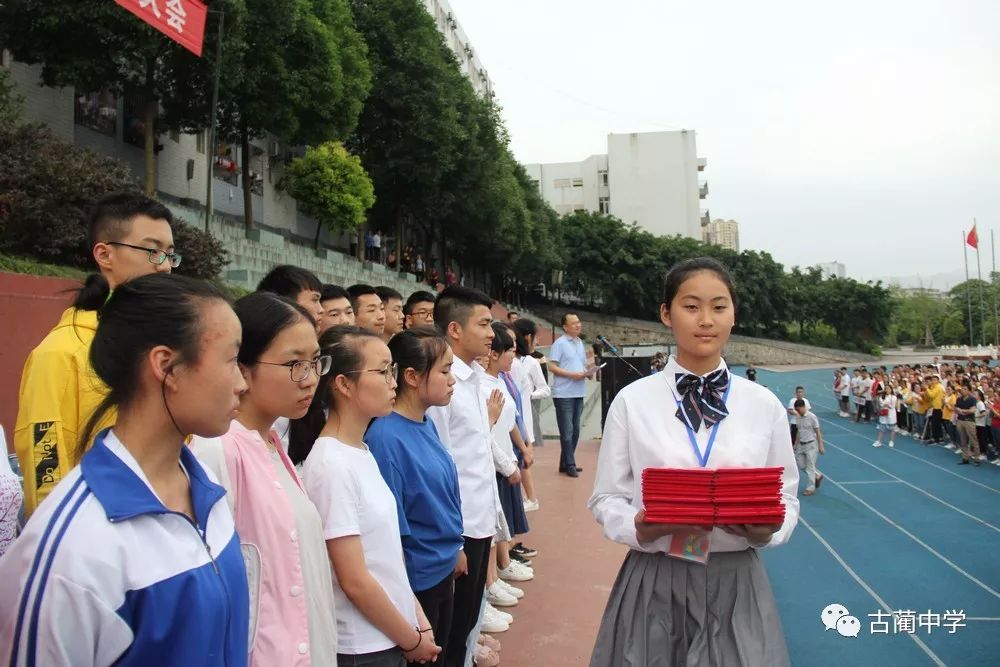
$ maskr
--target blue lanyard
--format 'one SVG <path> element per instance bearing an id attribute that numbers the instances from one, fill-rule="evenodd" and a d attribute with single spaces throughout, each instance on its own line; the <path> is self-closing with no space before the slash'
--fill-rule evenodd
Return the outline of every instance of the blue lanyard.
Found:
<path id="1" fill-rule="evenodd" d="M 706 468 L 718 431 L 721 422 L 717 422 L 711 429 L 704 456 L 702 454 L 697 443 L 695 434 L 688 421 L 682 407 L 683 399 L 679 400 L 675 398 L 678 408 L 681 409 L 681 414 L 685 416 L 684 423 L 687 434 L 697 459 L 701 468 Z M 731 377 L 729 383 L 723 396 L 723 404 L 727 403 L 730 390 L 732 386 L 732 379 Z"/>

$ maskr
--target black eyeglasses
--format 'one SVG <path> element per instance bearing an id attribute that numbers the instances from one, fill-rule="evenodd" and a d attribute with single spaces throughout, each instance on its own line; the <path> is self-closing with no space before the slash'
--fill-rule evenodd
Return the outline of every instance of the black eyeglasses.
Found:
<path id="1" fill-rule="evenodd" d="M 310 372 L 315 372 L 318 378 L 327 374 L 330 370 L 332 363 L 332 357 L 328 355 L 324 355 L 312 360 L 298 360 L 282 363 L 259 361 L 257 363 L 266 365 L 279 366 L 283 366 L 289 368 L 290 378 L 293 382 L 301 382 L 308 378 Z"/>
<path id="2" fill-rule="evenodd" d="M 170 268 L 176 268 L 181 264 L 182 256 L 176 253 L 168 253 L 160 249 L 143 247 L 121 242 L 115 242 L 107 241 L 106 244 L 126 247 L 137 250 L 146 252 L 148 256 L 148 261 L 157 266 L 162 265 L 164 261 L 169 261 Z"/>
<path id="3" fill-rule="evenodd" d="M 394 362 L 382 369 L 362 369 L 348 372 L 345 374 L 350 374 L 370 372 L 374 373 L 383 374 L 386 384 L 391 386 L 396 377 L 398 370 L 398 363 Z"/>

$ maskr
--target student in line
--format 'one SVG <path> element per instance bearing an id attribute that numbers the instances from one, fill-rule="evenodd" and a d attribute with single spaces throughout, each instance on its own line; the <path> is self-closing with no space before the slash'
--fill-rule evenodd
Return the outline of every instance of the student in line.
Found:
<path id="1" fill-rule="evenodd" d="M 106 302 L 111 291 L 129 279 L 156 272 L 168 273 L 181 262 L 181 256 L 175 252 L 172 230 L 173 216 L 165 206 L 139 193 L 122 192 L 108 195 L 95 204 L 88 221 L 88 246 L 100 273 L 89 275 L 70 308 L 66 309 L 53 329 L 29 355 L 23 366 L 13 440 L 23 477 L 25 513 L 29 515 L 79 461 L 75 453 L 84 425 L 108 391 L 90 367 L 88 355 L 98 322 L 97 312 Z M 109 426 L 114 420 L 113 411 L 101 426 Z"/>
<path id="2" fill-rule="evenodd" d="M 467 561 L 467 574 L 456 580 L 454 617 L 444 663 L 450 667 L 462 667 L 466 660 L 466 644 L 479 622 L 486 582 L 491 542 L 499 529 L 498 515 L 502 512 L 499 504 L 492 452 L 491 424 L 486 400 L 479 390 L 484 373 L 475 362 L 476 357 L 488 354 L 494 336 L 490 298 L 478 290 L 458 286 L 446 289 L 440 295 L 435 306 L 434 317 L 436 327 L 445 337 L 454 355 L 452 371 L 456 381 L 450 405 L 429 407 L 427 415 L 434 423 L 439 436 L 454 460 L 458 471 L 463 519 L 463 547 Z"/>
<path id="3" fill-rule="evenodd" d="M 305 459 L 303 474 L 306 491 L 320 513 L 328 554 L 333 566 L 338 638 L 338 664 L 377 667 L 399 667 L 406 662 L 433 662 L 442 649 L 436 643 L 434 633 L 407 579 L 396 501 L 363 437 L 371 420 L 391 413 L 396 391 L 396 366 L 387 347 L 376 334 L 357 327 L 341 326 L 328 330 L 320 340 L 321 354 L 331 358 L 330 371 L 320 382 L 314 404 L 328 409 L 328 416 Z"/>
<path id="4" fill-rule="evenodd" d="M 7 445 L 5 433 L 2 425 L 0 425 L 0 556 L 1 558 L 17 536 L 20 510 L 23 502 L 23 489 L 18 475 L 14 472 L 6 455 L 7 451 Z"/>
<path id="5" fill-rule="evenodd" d="M 104 307 L 90 351 L 92 367 L 109 391 L 85 428 L 79 445 L 82 461 L 54 489 L 0 562 L 0 658 L 5 664 L 85 667 L 103 665 L 217 666 L 246 664 L 250 605 L 245 567 L 224 490 L 184 444 L 188 434 L 214 438 L 226 432 L 246 385 L 236 365 L 241 336 L 239 320 L 221 294 L 208 283 L 181 276 L 152 274 L 119 284 Z M 90 434 L 112 407 L 118 409 L 114 425 L 91 440 Z"/>
<path id="6" fill-rule="evenodd" d="M 434 308 L 436 299 L 435 295 L 427 291 L 419 290 L 410 295 L 403 307 L 404 319 L 404 328 L 409 329 L 418 326 L 434 326 Z"/>
<path id="7" fill-rule="evenodd" d="M 522 398 L 522 412 L 525 417 L 526 439 L 532 449 L 543 444 L 540 421 L 540 407 L 541 399 L 551 396 L 551 389 L 547 383 L 538 360 L 532 356 L 535 350 L 535 337 L 537 333 L 537 326 L 531 319 L 521 318 L 512 325 L 515 333 L 516 353 L 515 364 L 513 369 Z M 540 505 L 533 483 L 533 474 L 531 468 L 524 468 L 522 472 L 522 480 L 526 497 L 524 503 L 525 511 L 537 511 Z"/>
<path id="8" fill-rule="evenodd" d="M 396 401 L 392 412 L 375 420 L 368 430 L 365 439 L 384 479 L 395 497 L 408 579 L 425 613 L 439 645 L 447 647 L 451 629 L 454 604 L 454 580 L 467 573 L 462 534 L 463 528 L 457 469 L 426 413 L 430 407 L 449 405 L 455 382 L 451 372 L 453 354 L 443 337 L 432 327 L 418 327 L 398 333 L 389 343 L 391 355 L 398 368 Z M 442 663 L 446 659 L 442 653 L 437 660 Z"/>
<path id="9" fill-rule="evenodd" d="M 351 304 L 354 311 L 356 326 L 363 328 L 381 337 L 384 333 L 385 321 L 385 307 L 375 288 L 369 285 L 361 284 L 355 284 L 347 289 L 351 299 Z"/>
<path id="10" fill-rule="evenodd" d="M 883 433 L 888 433 L 888 446 L 893 449 L 896 432 L 897 422 L 897 397 L 891 389 L 882 383 L 879 390 L 878 404 L 877 438 L 872 446 L 877 448 L 882 446 Z"/>
<path id="11" fill-rule="evenodd" d="M 349 325 L 355 325 L 355 317 L 348 292 L 343 288 L 337 285 L 328 284 L 323 286 L 321 297 L 321 304 L 323 308 L 323 314 L 318 327 L 320 335 L 332 326 Z"/>
<path id="12" fill-rule="evenodd" d="M 380 286 L 375 288 L 377 294 L 381 300 L 385 319 L 383 328 L 382 337 L 383 341 L 388 343 L 392 337 L 404 329 L 404 319 L 402 295 L 393 288 L 385 286 Z"/>
<path id="13" fill-rule="evenodd" d="M 666 664 L 768 665 L 772 667 L 790 664 L 785 640 L 770 584 L 757 550 L 786 544 L 799 518 L 798 473 L 790 442 L 785 410 L 781 402 L 764 387 L 732 374 L 720 355 L 734 324 L 737 297 L 728 271 L 713 258 L 696 258 L 677 263 L 666 276 L 660 319 L 676 337 L 676 357 L 670 357 L 664 372 L 635 381 L 617 395 L 607 415 L 594 489 L 588 505 L 609 539 L 631 547 L 610 595 L 591 660 L 591 666 Z M 646 522 L 642 501 L 642 470 L 652 467 L 696 468 L 781 467 L 785 518 L 781 525 L 732 525 L 714 528 L 707 536 L 710 559 L 681 547 L 705 538 L 705 532 L 695 527 Z"/>
<path id="14" fill-rule="evenodd" d="M 322 301 L 323 284 L 311 271 L 292 265 L 279 265 L 272 269 L 259 283 L 256 292 L 270 292 L 294 301 L 303 307 L 317 323 L 321 323 L 324 315 Z"/>
<path id="15" fill-rule="evenodd" d="M 250 666 L 275 667 L 309 664 L 328 665 L 336 664 L 337 640 L 333 588 L 322 523 L 314 504 L 309 500 L 273 426 L 278 416 L 296 420 L 306 414 L 315 393 L 319 377 L 329 370 L 330 358 L 320 355 L 313 318 L 301 305 L 265 291 L 243 297 L 233 306 L 243 328 L 238 363 L 248 388 L 240 397 L 239 414 L 222 438 L 196 438 L 190 446 L 201 462 L 219 478 L 236 521 L 254 603 L 251 609 Z"/>
<path id="16" fill-rule="evenodd" d="M 786 411 L 788 415 L 791 440 L 794 444 L 796 440 L 798 419 L 799 415 L 795 408 L 795 403 L 799 400 L 804 400 L 807 410 L 811 410 L 811 404 L 805 397 L 805 390 L 803 386 L 797 386 L 793 397 L 789 400 Z"/>

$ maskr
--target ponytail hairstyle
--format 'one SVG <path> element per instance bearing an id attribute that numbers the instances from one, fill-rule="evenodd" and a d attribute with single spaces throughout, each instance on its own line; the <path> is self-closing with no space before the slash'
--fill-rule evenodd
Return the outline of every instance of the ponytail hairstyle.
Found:
<path id="1" fill-rule="evenodd" d="M 363 344 L 369 340 L 382 340 L 379 336 L 365 329 L 355 326 L 344 325 L 333 327 L 323 333 L 319 340 L 322 355 L 329 355 L 331 359 L 330 371 L 319 379 L 315 395 L 309 409 L 304 417 L 290 422 L 288 455 L 294 464 L 298 464 L 306 460 L 327 419 L 325 411 L 333 411 L 335 407 L 332 397 L 333 384 L 338 376 L 345 375 L 352 378 L 352 373 L 361 369 L 364 361 L 362 352 Z"/>
<path id="2" fill-rule="evenodd" d="M 239 363 L 246 368 L 257 363 L 261 356 L 268 348 L 276 337 L 285 329 L 303 320 L 315 328 L 315 320 L 302 306 L 290 299 L 268 292 L 255 292 L 239 299 L 233 306 L 242 327 L 242 340 L 238 356 Z"/>
<path id="3" fill-rule="evenodd" d="M 162 273 L 153 273 L 127 281 L 118 287 L 101 310 L 98 327 L 90 349 L 89 357 L 92 368 L 109 390 L 83 429 L 77 448 L 78 459 L 87 450 L 94 435 L 93 431 L 112 407 L 121 409 L 137 398 L 139 392 L 140 368 L 148 351 L 157 346 L 166 346 L 180 353 L 179 363 L 195 363 L 199 360 L 202 307 L 211 300 L 228 301 L 217 289 L 207 282 L 185 276 Z"/>
<path id="4" fill-rule="evenodd" d="M 515 321 L 511 325 L 515 334 L 515 341 L 516 353 L 518 357 L 530 356 L 531 352 L 531 347 L 526 337 L 531 336 L 533 340 L 537 335 L 537 326 L 534 321 L 526 318 L 520 318 Z"/>
<path id="5" fill-rule="evenodd" d="M 397 393 L 400 395 L 409 389 L 404 380 L 405 371 L 410 368 L 427 381 L 429 372 L 440 359 L 445 356 L 449 348 L 445 338 L 436 328 L 429 326 L 417 326 L 394 335 L 388 344 L 394 362 L 398 364 L 397 379 Z"/>
<path id="6" fill-rule="evenodd" d="M 73 302 L 72 307 L 78 310 L 91 311 L 97 311 L 106 303 L 111 292 L 111 288 L 105 277 L 99 273 L 92 273 L 87 276 L 84 283 L 77 292 Z"/>

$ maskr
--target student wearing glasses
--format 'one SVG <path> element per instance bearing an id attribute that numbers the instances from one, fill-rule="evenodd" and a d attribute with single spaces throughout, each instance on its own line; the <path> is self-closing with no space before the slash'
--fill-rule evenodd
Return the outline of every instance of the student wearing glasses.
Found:
<path id="1" fill-rule="evenodd" d="M 307 492 L 320 513 L 327 550 L 333 566 L 338 638 L 338 664 L 372 667 L 399 667 L 406 662 L 430 662 L 440 653 L 431 626 L 411 588 L 405 565 L 396 500 L 381 474 L 378 465 L 363 439 L 370 422 L 392 412 L 395 397 L 397 366 L 392 360 L 390 350 L 378 335 L 358 327 L 341 326 L 328 330 L 320 340 L 321 354 L 331 357 L 330 370 L 320 381 L 311 411 L 328 410 L 328 417 L 313 434 L 294 429 L 292 446 L 298 453 L 305 449 L 303 476 Z"/>
<path id="2" fill-rule="evenodd" d="M 73 302 L 53 329 L 29 355 L 23 369 L 19 394 L 19 404 L 13 440 L 24 479 L 24 508 L 29 515 L 78 461 L 75 452 L 84 424 L 107 393 L 105 385 L 94 373 L 88 357 L 98 322 L 97 312 L 107 301 L 111 291 L 127 280 L 151 273 L 168 272 L 180 265 L 181 256 L 175 252 L 172 230 L 173 215 L 165 206 L 139 193 L 123 192 L 109 195 L 95 203 L 88 225 L 89 249 L 100 272 L 89 276 Z M 111 411 L 101 427 L 110 425 L 115 419 Z"/>
<path id="3" fill-rule="evenodd" d="M 434 308 L 436 299 L 435 295 L 429 292 L 421 290 L 413 293 L 409 297 L 403 307 L 404 319 L 404 328 L 409 329 L 419 326 L 433 326 L 434 322 Z"/>
<path id="4" fill-rule="evenodd" d="M 298 419 L 308 411 L 320 377 L 330 368 L 330 357 L 321 356 L 313 319 L 300 304 L 267 292 L 258 292 L 238 300 L 234 307 L 243 329 L 237 364 L 248 388 L 240 397 L 239 413 L 224 436 L 211 439 L 195 439 L 191 447 L 201 462 L 218 476 L 232 510 L 246 566 L 251 599 L 250 638 L 250 666 L 335 665 L 337 640 L 333 586 L 320 516 L 308 496 L 272 425 L 278 417 Z"/>

